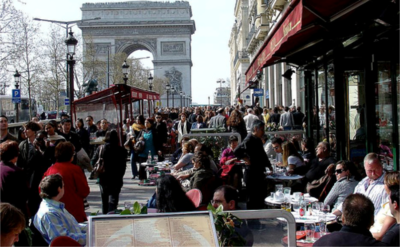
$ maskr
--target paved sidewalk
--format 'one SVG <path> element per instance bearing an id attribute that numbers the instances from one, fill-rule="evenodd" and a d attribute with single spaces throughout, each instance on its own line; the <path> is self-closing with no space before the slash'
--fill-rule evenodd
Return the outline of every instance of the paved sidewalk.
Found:
<path id="1" fill-rule="evenodd" d="M 121 191 L 119 200 L 119 204 L 118 208 L 123 210 L 124 206 L 124 202 L 128 201 L 132 203 L 136 202 L 142 203 L 146 203 L 148 199 L 152 196 L 155 191 L 155 186 L 138 186 L 139 178 L 132 180 L 132 176 L 130 164 L 130 161 L 127 161 L 127 168 L 124 177 L 124 184 Z M 94 212 L 98 212 L 101 213 L 101 198 L 100 189 L 98 184 L 96 184 L 96 180 L 87 180 L 90 188 L 90 193 L 87 199 L 89 203 L 90 207 L 86 210 L 86 214 L 89 215 Z M 86 177 L 89 177 L 90 172 L 86 172 Z"/>

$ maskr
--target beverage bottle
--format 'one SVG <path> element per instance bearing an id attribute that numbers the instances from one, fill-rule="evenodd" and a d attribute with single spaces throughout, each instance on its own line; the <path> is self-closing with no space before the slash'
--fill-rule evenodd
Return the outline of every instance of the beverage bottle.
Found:
<path id="1" fill-rule="evenodd" d="M 147 163 L 150 164 L 152 160 L 152 157 L 151 152 L 149 149 L 148 156 Z"/>
<path id="2" fill-rule="evenodd" d="M 306 211 L 306 206 L 305 204 L 304 197 L 302 194 L 300 197 L 300 205 L 299 214 L 301 217 L 305 215 Z"/>

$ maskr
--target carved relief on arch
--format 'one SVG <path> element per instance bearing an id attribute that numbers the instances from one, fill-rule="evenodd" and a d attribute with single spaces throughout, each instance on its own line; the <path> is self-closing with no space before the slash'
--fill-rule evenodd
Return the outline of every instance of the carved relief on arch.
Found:
<path id="1" fill-rule="evenodd" d="M 124 39 L 122 40 L 117 40 L 115 41 L 116 53 L 119 53 L 124 52 L 128 55 L 133 52 L 139 49 L 145 49 L 152 53 L 154 58 L 155 57 L 157 56 L 157 43 L 156 39 Z"/>

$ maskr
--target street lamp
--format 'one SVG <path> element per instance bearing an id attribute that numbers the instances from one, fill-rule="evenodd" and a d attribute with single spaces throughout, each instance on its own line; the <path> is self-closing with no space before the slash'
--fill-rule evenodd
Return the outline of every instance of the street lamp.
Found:
<path id="1" fill-rule="evenodd" d="M 171 86 L 172 101 L 172 106 L 174 109 L 174 100 L 175 90 L 174 86 Z"/>
<path id="2" fill-rule="evenodd" d="M 182 103 L 182 98 L 184 94 L 181 90 L 180 92 L 180 106 L 182 107 L 183 106 Z"/>
<path id="3" fill-rule="evenodd" d="M 152 91 L 153 87 L 153 79 L 155 78 L 153 78 L 151 73 L 150 73 L 148 78 L 149 90 Z"/>
<path id="4" fill-rule="evenodd" d="M 167 95 L 167 108 L 169 108 L 169 92 L 171 88 L 170 84 L 168 83 L 167 82 L 165 89 L 166 87 Z"/>
<path id="5" fill-rule="evenodd" d="M 75 49 L 78 42 L 78 40 L 74 38 L 72 30 L 70 28 L 69 36 L 66 40 L 65 38 L 65 43 L 67 46 L 67 63 L 69 67 L 69 71 L 70 75 L 69 74 L 70 83 L 69 81 L 70 89 L 70 94 L 69 92 L 70 98 L 70 103 L 68 104 L 72 105 L 74 100 L 74 72 L 73 68 L 76 61 L 72 58 L 75 54 Z M 72 121 L 72 118 L 73 109 L 71 106 L 70 108 L 70 117 Z"/>
<path id="6" fill-rule="evenodd" d="M 126 85 L 127 85 L 128 76 L 129 72 L 129 67 L 130 67 L 126 62 L 126 60 L 125 60 L 122 66 L 122 72 L 124 76 L 123 78 L 125 86 Z"/>
<path id="7" fill-rule="evenodd" d="M 210 96 L 208 96 L 208 106 L 210 106 Z"/>
<path id="8" fill-rule="evenodd" d="M 222 108 L 222 83 L 226 83 L 225 82 L 223 79 L 219 79 L 218 81 L 217 79 L 217 83 L 220 83 L 220 93 L 219 91 L 220 95 L 220 104 Z"/>
<path id="9" fill-rule="evenodd" d="M 21 75 L 18 71 L 17 69 L 16 72 L 14 75 L 15 88 L 18 89 L 19 87 L 19 85 L 21 81 Z M 19 104 L 17 103 L 15 103 L 16 115 L 16 117 L 15 122 L 18 123 L 19 121 L 19 110 L 18 108 Z M 30 108 L 30 105 L 29 106 Z"/>

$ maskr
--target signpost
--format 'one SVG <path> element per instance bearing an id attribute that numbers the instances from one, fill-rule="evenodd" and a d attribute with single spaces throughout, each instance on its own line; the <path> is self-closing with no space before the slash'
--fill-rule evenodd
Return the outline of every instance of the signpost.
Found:
<path id="1" fill-rule="evenodd" d="M 65 105 L 66 106 L 70 105 L 70 103 L 69 98 L 65 98 L 64 106 Z"/>
<path id="2" fill-rule="evenodd" d="M 263 96 L 264 94 L 264 92 L 262 88 L 255 88 L 253 92 L 253 96 Z"/>
<path id="3" fill-rule="evenodd" d="M 12 103 L 17 104 L 21 103 L 21 98 L 20 89 L 12 89 Z"/>

